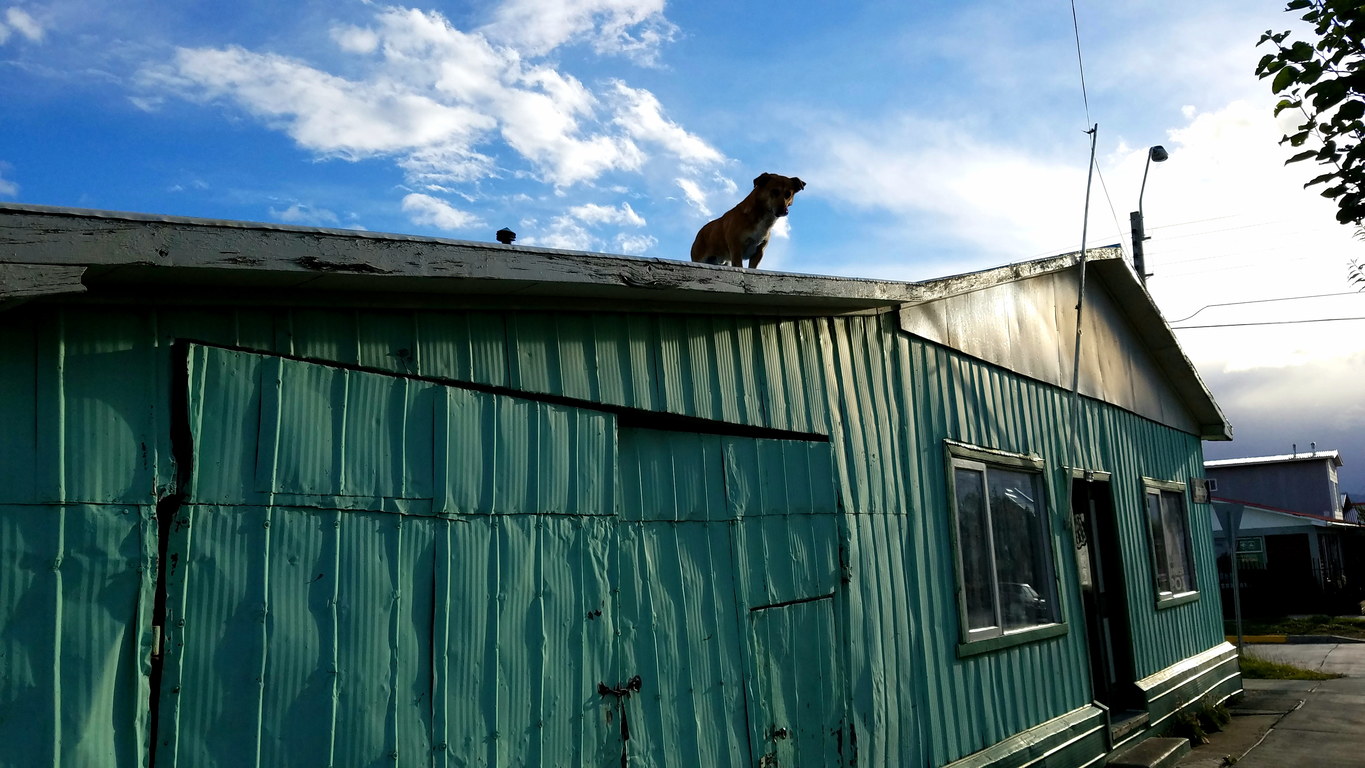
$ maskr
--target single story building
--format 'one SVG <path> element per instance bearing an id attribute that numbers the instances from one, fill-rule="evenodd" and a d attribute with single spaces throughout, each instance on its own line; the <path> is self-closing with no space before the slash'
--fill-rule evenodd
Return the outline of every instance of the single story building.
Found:
<path id="1" fill-rule="evenodd" d="M 1118 750 L 1171 728 L 1180 712 L 1222 701 L 1241 689 L 1235 649 L 1224 640 L 1207 500 L 1191 494 L 1203 467 L 1201 439 L 1229 439 L 1229 425 L 1117 248 L 917 283 L 831 278 L 398 235 L 6 205 L 0 208 L 0 597 L 0 741 L 15 764 L 131 766 L 459 765 L 672 766 L 1098 766 Z"/>

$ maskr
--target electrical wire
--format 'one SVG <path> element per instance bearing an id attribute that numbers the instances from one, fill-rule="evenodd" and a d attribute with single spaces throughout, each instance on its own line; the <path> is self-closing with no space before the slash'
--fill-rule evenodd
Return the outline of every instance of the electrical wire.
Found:
<path id="1" fill-rule="evenodd" d="M 1071 10 L 1076 47 L 1079 74 L 1087 125 L 1092 127 L 1093 123 L 1090 116 L 1087 92 L 1079 31 L 1079 27 L 1075 0 L 1071 0 Z"/>
<path id="2" fill-rule="evenodd" d="M 1365 320 L 1365 316 L 1347 317 L 1276 321 L 1264 321 L 1241 323 L 1215 324 L 1192 326 L 1182 326 L 1178 327 L 1172 326 L 1172 330 L 1183 330 L 1219 328 L 1265 326 L 1274 325 L 1289 325 L 1328 322 L 1351 321 L 1358 321 Z"/>
<path id="3" fill-rule="evenodd" d="M 1205 310 L 1218 307 L 1232 306 L 1313 299 L 1352 295 L 1365 297 L 1365 293 L 1353 291 L 1289 297 L 1283 297 L 1220 303 L 1206 305 L 1186 317 L 1169 321 L 1171 323 L 1183 322 L 1196 316 Z"/>

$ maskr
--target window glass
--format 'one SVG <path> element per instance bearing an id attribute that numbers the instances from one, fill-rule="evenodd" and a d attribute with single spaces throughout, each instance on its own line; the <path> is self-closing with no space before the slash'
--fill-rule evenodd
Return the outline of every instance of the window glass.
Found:
<path id="1" fill-rule="evenodd" d="M 991 537 L 984 490 L 984 472 L 978 470 L 957 468 L 955 472 L 955 487 L 958 515 L 958 539 L 961 562 L 963 591 L 965 596 L 968 627 L 973 630 L 998 626 L 993 595 L 994 560 L 991 551 Z"/>
<path id="2" fill-rule="evenodd" d="M 1060 621 L 1055 593 L 1055 570 L 1042 473 L 963 459 L 953 459 L 953 474 L 960 584 L 969 639 L 978 639 Z"/>
<path id="3" fill-rule="evenodd" d="M 990 510 L 996 548 L 995 557 L 1001 612 L 1005 631 L 1054 621 L 1055 603 L 1043 596 L 1052 580 L 1051 555 L 1045 518 L 1046 510 L 1040 507 L 1040 482 L 1037 474 L 994 468 L 990 471 Z"/>
<path id="4" fill-rule="evenodd" d="M 1183 492 L 1161 489 L 1149 489 L 1146 494 L 1151 546 L 1152 546 L 1156 587 L 1159 596 L 1166 597 L 1183 593 L 1195 592 L 1196 588 L 1188 522 Z"/>

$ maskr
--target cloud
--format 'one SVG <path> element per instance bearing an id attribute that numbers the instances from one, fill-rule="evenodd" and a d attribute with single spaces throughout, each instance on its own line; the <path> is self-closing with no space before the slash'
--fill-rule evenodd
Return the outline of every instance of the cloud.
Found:
<path id="1" fill-rule="evenodd" d="M 588 42 L 597 53 L 623 55 L 645 64 L 655 63 L 660 46 L 674 39 L 678 29 L 663 16 L 664 0 L 511 0 L 500 5 L 492 22 L 481 30 L 488 38 L 506 44 L 532 56 L 544 55 L 568 43 Z"/>
<path id="2" fill-rule="evenodd" d="M 593 204 L 571 206 L 565 213 L 552 217 L 548 225 L 542 228 L 534 221 L 527 222 L 528 226 L 522 226 L 529 234 L 519 240 L 525 244 L 569 250 L 590 251 L 606 251 L 611 243 L 619 252 L 637 255 L 645 252 L 657 244 L 657 238 L 646 234 L 617 232 L 614 236 L 607 234 L 597 234 L 595 230 L 616 227 L 642 228 L 647 222 L 626 202 L 616 207 Z"/>
<path id="3" fill-rule="evenodd" d="M 585 223 L 594 225 L 609 224 L 623 226 L 642 227 L 646 225 L 646 221 L 632 209 L 628 203 L 624 203 L 618 208 L 593 204 L 587 204 L 570 208 L 569 215 L 573 218 Z"/>
<path id="4" fill-rule="evenodd" d="M 287 223 L 320 226 L 330 225 L 335 226 L 340 226 L 340 218 L 332 211 L 300 203 L 294 203 L 281 211 L 272 207 L 269 211 L 270 215 L 280 221 Z"/>
<path id="5" fill-rule="evenodd" d="M 19 193 L 19 185 L 15 182 L 6 179 L 4 175 L 10 171 L 10 166 L 6 163 L 0 162 L 0 196 L 11 197 L 17 197 Z"/>
<path id="6" fill-rule="evenodd" d="M 671 154 L 690 166 L 703 167 L 717 165 L 724 161 L 724 156 L 717 150 L 664 116 L 662 106 L 656 97 L 648 91 L 632 88 L 617 79 L 609 84 L 618 102 L 614 122 L 625 129 L 632 138 L 664 148 Z"/>
<path id="7" fill-rule="evenodd" d="M 621 253 L 631 255 L 642 255 L 657 245 L 658 240 L 652 236 L 620 234 L 616 239 L 617 250 Z"/>
<path id="8" fill-rule="evenodd" d="M 466 106 L 441 104 L 429 97 L 379 81 L 355 82 L 324 73 L 295 60 L 272 54 L 256 54 L 234 46 L 224 49 L 179 49 L 170 81 L 202 90 L 206 97 L 231 97 L 248 111 L 287 131 L 300 145 L 320 153 L 353 159 L 414 149 L 439 147 L 450 149 L 465 147 L 480 133 L 493 127 L 494 120 Z"/>
<path id="9" fill-rule="evenodd" d="M 475 215 L 455 208 L 445 201 L 429 195 L 418 193 L 410 193 L 403 198 L 401 206 L 412 222 L 421 226 L 429 226 L 448 231 L 466 230 L 478 226 L 483 226 L 483 222 Z"/>
<path id="10" fill-rule="evenodd" d="M 32 16 L 21 8 L 11 7 L 6 10 L 0 23 L 0 44 L 5 43 L 13 34 L 17 33 L 31 42 L 41 42 L 45 33 L 43 26 Z"/>
<path id="11" fill-rule="evenodd" d="M 473 34 L 456 28 L 440 13 L 390 7 L 377 11 L 370 26 L 340 25 L 331 28 L 331 39 L 346 60 L 349 77 L 339 76 L 292 57 L 237 48 L 179 48 L 173 61 L 143 72 L 149 94 L 136 102 L 143 109 L 158 108 L 157 95 L 169 89 L 185 98 L 231 102 L 320 156 L 354 160 L 392 156 L 414 186 L 467 183 L 507 173 L 529 176 L 558 188 L 587 183 L 613 172 L 638 173 L 652 157 L 679 163 L 684 174 L 694 174 L 724 162 L 722 154 L 669 119 L 654 95 L 611 79 L 599 94 L 576 78 L 534 58 L 573 40 L 615 41 L 613 50 L 629 48 L 630 29 L 661 23 L 662 4 L 624 0 L 568 2 L 544 6 L 535 4 L 504 4 L 493 23 Z"/>
<path id="12" fill-rule="evenodd" d="M 974 244 L 980 251 L 1021 258 L 1079 241 L 1085 177 L 1084 162 L 1079 167 L 1033 155 L 1025 148 L 1002 144 L 974 135 L 953 123 L 903 114 L 870 124 L 833 126 L 815 132 L 803 164 L 811 168 L 812 190 L 858 209 L 889 214 L 902 225 L 931 230 L 953 241 Z"/>

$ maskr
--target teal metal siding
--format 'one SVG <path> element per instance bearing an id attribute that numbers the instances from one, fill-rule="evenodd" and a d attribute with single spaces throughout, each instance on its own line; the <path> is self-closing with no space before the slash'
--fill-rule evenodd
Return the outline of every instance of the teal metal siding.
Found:
<path id="1" fill-rule="evenodd" d="M 0 764 L 70 766 L 142 764 L 147 738 L 145 662 L 149 650 L 150 598 L 146 540 L 152 538 L 142 508 L 123 505 L 36 505 L 0 504 L 0 745 Z"/>
<path id="2" fill-rule="evenodd" d="M 374 370 L 352 370 L 199 347 L 189 397 L 196 404 L 193 500 L 173 530 L 174 563 L 166 563 L 178 615 L 187 622 L 169 627 L 161 735 L 188 734 L 168 747 L 184 764 L 212 764 L 231 745 L 254 744 L 263 764 L 331 754 L 512 765 L 531 758 L 568 764 L 620 761 L 620 719 L 631 717 L 630 755 L 660 765 L 679 755 L 715 762 L 790 747 L 758 726 L 781 716 L 806 690 L 762 680 L 768 659 L 815 653 L 763 639 L 775 627 L 804 627 L 836 646 L 828 659 L 811 660 L 827 690 L 841 691 L 826 732 L 855 737 L 863 764 L 942 764 L 1066 714 L 1090 702 L 1081 615 L 1065 511 L 1065 466 L 1112 472 L 1140 676 L 1153 674 L 1221 640 L 1210 532 L 1192 524 L 1200 600 L 1157 611 L 1139 491 L 1142 476 L 1186 482 L 1202 465 L 1198 439 L 1091 400 L 1082 400 L 1081 425 L 1068 430 L 1069 394 L 897 332 L 889 316 L 821 320 L 497 312 L 33 307 L 7 311 L 0 346 L 0 416 L 20 427 L 0 438 L 0 528 L 10 541 L 0 585 L 0 645 L 37 662 L 5 665 L 0 713 L 50 689 L 67 724 L 108 717 L 109 763 L 139 765 L 150 695 L 141 689 L 149 648 L 157 498 L 172 486 L 172 339 L 193 339 Z M 968 658 L 957 658 L 957 608 L 942 443 L 947 439 L 1038 456 L 1046 461 L 1066 635 Z M 67 625 L 112 665 L 80 692 L 28 669 L 63 664 L 28 615 L 73 583 L 61 572 L 86 559 L 107 560 L 123 612 L 75 613 Z M 445 385 L 455 382 L 830 436 L 829 444 L 735 438 L 618 427 L 609 413 L 486 394 Z M 109 541 L 51 540 L 56 510 L 102 516 Z M 26 728 L 16 741 L 41 764 L 86 754 Z M 596 683 L 655 675 L 622 709 L 596 695 Z M 749 716 L 765 700 L 773 718 Z"/>

